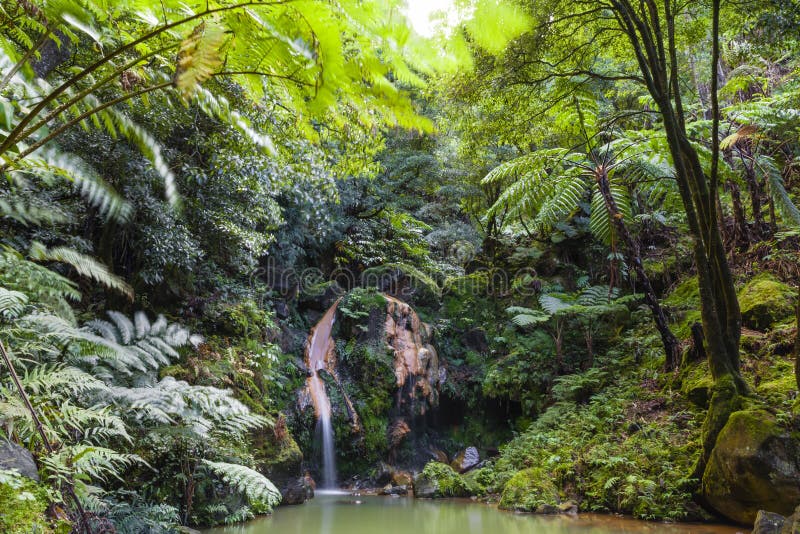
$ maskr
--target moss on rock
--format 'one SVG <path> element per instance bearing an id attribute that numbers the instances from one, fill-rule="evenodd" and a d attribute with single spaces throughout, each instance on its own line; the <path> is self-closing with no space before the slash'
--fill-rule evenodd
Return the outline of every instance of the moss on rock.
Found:
<path id="1" fill-rule="evenodd" d="M 462 476 L 455 472 L 449 465 L 437 462 L 429 462 L 422 471 L 414 480 L 414 491 L 415 497 L 424 498 L 467 497 L 471 494 L 467 483 Z"/>
<path id="2" fill-rule="evenodd" d="M 704 473 L 702 483 L 703 494 L 708 503 L 721 514 L 734 521 L 745 524 L 752 524 L 759 510 L 766 510 L 786 515 L 790 514 L 800 499 L 800 443 L 781 428 L 771 414 L 761 409 L 748 409 L 732 413 L 719 435 Z"/>
<path id="3" fill-rule="evenodd" d="M 739 292 L 739 301 L 744 325 L 755 330 L 768 330 L 776 323 L 793 315 L 795 293 L 789 286 L 781 282 L 769 273 L 762 273 L 751 279 Z"/>
<path id="4" fill-rule="evenodd" d="M 700 298 L 698 277 L 694 276 L 680 283 L 664 300 L 664 305 L 674 310 L 678 321 L 673 327 L 675 335 L 679 338 L 688 338 L 691 333 L 691 325 L 701 320 L 700 307 Z"/>
<path id="5" fill-rule="evenodd" d="M 787 370 L 784 374 L 773 379 L 761 382 L 756 389 L 757 393 L 772 406 L 779 406 L 787 400 L 792 398 L 796 394 L 797 390 L 796 380 L 788 362 L 784 366 Z"/>
<path id="6" fill-rule="evenodd" d="M 516 473 L 505 485 L 499 505 L 503 509 L 530 512 L 534 512 L 538 509 L 549 508 L 558 505 L 560 501 L 558 490 L 550 473 L 539 467 L 531 467 Z"/>
<path id="7" fill-rule="evenodd" d="M 713 386 L 713 380 L 710 374 L 707 361 L 704 360 L 699 362 L 689 363 L 681 370 L 681 383 L 680 390 L 692 403 L 700 407 L 707 408 L 709 403 L 711 391 Z"/>

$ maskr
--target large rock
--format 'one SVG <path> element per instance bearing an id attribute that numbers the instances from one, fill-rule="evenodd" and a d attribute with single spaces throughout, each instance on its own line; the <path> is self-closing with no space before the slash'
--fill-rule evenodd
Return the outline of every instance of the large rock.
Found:
<path id="1" fill-rule="evenodd" d="M 703 476 L 702 487 L 705 499 L 714 509 L 727 518 L 743 524 L 753 524 L 760 509 L 784 515 L 790 515 L 800 500 L 800 441 L 779 427 L 771 414 L 762 410 L 746 410 L 733 413 L 719 435 Z"/>
<path id="2" fill-rule="evenodd" d="M 0 440 L 0 469 L 10 470 L 14 469 L 24 476 L 38 482 L 40 480 L 37 467 L 32 454 L 28 450 L 21 447 L 10 441 Z"/>
<path id="3" fill-rule="evenodd" d="M 760 510 L 757 515 L 752 534 L 800 534 L 800 505 L 798 505 L 793 515 L 787 518 L 775 513 Z"/>
<path id="4" fill-rule="evenodd" d="M 407 495 L 408 491 L 408 487 L 404 485 L 395 485 L 387 484 L 379 493 L 380 495 L 389 496 L 394 496 Z"/>
<path id="5" fill-rule="evenodd" d="M 380 462 L 376 468 L 374 472 L 374 478 L 376 483 L 382 486 L 392 481 L 394 475 L 394 471 L 393 467 L 388 464 L 384 462 Z"/>
<path id="6" fill-rule="evenodd" d="M 407 471 L 395 471 L 392 477 L 391 483 L 395 486 L 404 486 L 411 487 L 413 484 L 413 476 Z"/>
<path id="7" fill-rule="evenodd" d="M 298 445 L 289 432 L 284 419 L 281 415 L 276 422 L 273 432 L 266 432 L 260 435 L 256 442 L 255 452 L 259 463 L 259 471 L 278 487 L 283 495 L 282 504 L 299 504 L 305 501 L 304 489 L 310 481 L 303 482 L 303 455 Z"/>
<path id="8" fill-rule="evenodd" d="M 702 408 L 708 408 L 713 382 L 712 378 L 709 371 L 707 362 L 705 361 L 687 363 L 681 370 L 681 392 L 694 404 Z"/>
<path id="9" fill-rule="evenodd" d="M 291 481 L 285 485 L 281 490 L 282 497 L 281 504 L 286 505 L 296 505 L 303 504 L 305 501 L 314 497 L 314 492 L 313 481 L 311 481 L 309 477 L 301 477 Z"/>
<path id="10" fill-rule="evenodd" d="M 786 520 L 782 515 L 762 510 L 757 513 L 757 514 L 753 529 L 752 534 L 780 534 Z"/>
<path id="11" fill-rule="evenodd" d="M 739 300 L 742 316 L 742 321 L 745 326 L 761 331 L 767 330 L 777 322 L 793 315 L 795 292 L 787 285 L 781 282 L 768 273 L 763 273 L 750 280 L 739 292 Z"/>
<path id="12" fill-rule="evenodd" d="M 453 469 L 462 474 L 474 468 L 479 465 L 480 461 L 479 453 L 476 447 L 469 447 L 457 454 L 451 465 Z"/>
<path id="13" fill-rule="evenodd" d="M 439 488 L 437 480 L 421 473 L 414 478 L 413 485 L 414 498 L 436 498 L 439 492 Z"/>

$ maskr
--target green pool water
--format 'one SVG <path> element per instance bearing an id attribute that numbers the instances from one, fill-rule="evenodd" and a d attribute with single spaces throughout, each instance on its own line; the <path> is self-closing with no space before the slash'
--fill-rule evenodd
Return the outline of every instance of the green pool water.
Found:
<path id="1" fill-rule="evenodd" d="M 278 508 L 272 516 L 257 519 L 244 524 L 205 530 L 204 534 L 446 534 L 537 534 L 542 533 L 565 534 L 606 534 L 623 532 L 638 533 L 691 534 L 733 534 L 744 530 L 726 526 L 652 523 L 611 516 L 584 514 L 577 517 L 557 516 L 539 516 L 502 512 L 491 506 L 460 500 L 417 500 L 405 497 L 354 496 L 345 495 L 320 495 L 303 505 Z"/>

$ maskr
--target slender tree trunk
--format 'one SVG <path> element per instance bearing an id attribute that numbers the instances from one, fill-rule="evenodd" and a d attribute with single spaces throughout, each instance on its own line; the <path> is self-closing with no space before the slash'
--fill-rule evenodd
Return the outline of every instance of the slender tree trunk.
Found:
<path id="1" fill-rule="evenodd" d="M 12 361 L 6 350 L 5 346 L 0 340 L 0 354 L 9 371 L 12 380 L 30 415 L 38 434 L 42 440 L 45 449 L 50 455 L 55 451 L 47 436 L 40 418 L 36 410 L 30 400 L 17 374 Z M 71 486 L 68 482 L 63 488 L 69 497 L 75 507 L 75 511 L 83 528 L 84 534 L 93 534 L 87 515 L 80 501 Z"/>
<path id="2" fill-rule="evenodd" d="M 656 327 L 659 332 L 665 352 L 665 368 L 670 371 L 676 369 L 680 362 L 680 345 L 677 339 L 671 331 L 664 311 L 660 304 L 642 263 L 639 244 L 630 233 L 624 221 L 623 215 L 620 211 L 611 193 L 607 169 L 601 166 L 595 170 L 595 179 L 616 233 L 624 244 L 629 261 L 636 273 L 645 296 L 645 301 L 651 310 Z"/>
<path id="3" fill-rule="evenodd" d="M 744 169 L 744 177 L 748 187 L 748 191 L 751 202 L 751 207 L 753 214 L 754 225 L 756 229 L 756 237 L 760 237 L 763 233 L 764 227 L 764 221 L 762 211 L 763 207 L 761 198 L 762 194 L 761 188 L 754 170 L 752 161 L 748 161 L 744 156 L 740 149 L 740 156 Z"/>
<path id="4" fill-rule="evenodd" d="M 750 241 L 748 228 L 740 191 L 738 184 L 730 180 L 728 185 L 731 195 L 734 218 L 734 226 L 733 245 L 740 246 L 746 249 L 749 245 Z"/>

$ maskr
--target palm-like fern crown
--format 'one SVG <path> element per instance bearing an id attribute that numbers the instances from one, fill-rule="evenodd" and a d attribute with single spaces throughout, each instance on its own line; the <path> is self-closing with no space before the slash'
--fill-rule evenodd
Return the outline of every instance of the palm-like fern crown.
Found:
<path id="1" fill-rule="evenodd" d="M 584 209 L 584 201 L 589 199 L 590 229 L 596 238 L 607 245 L 614 241 L 614 229 L 603 197 L 595 182 L 595 174 L 603 168 L 607 174 L 611 194 L 624 220 L 631 220 L 633 213 L 630 190 L 640 181 L 669 181 L 673 171 L 670 166 L 650 153 L 646 146 L 638 146 L 627 137 L 623 136 L 600 147 L 590 154 L 579 153 L 560 148 L 540 150 L 499 165 L 484 178 L 483 184 L 503 184 L 504 190 L 488 214 L 507 213 L 506 220 L 512 224 L 522 218 L 530 222 L 526 226 L 541 234 L 548 234 L 560 223 L 566 221 Z"/>
<path id="2" fill-rule="evenodd" d="M 587 285 L 573 293 L 567 293 L 560 291 L 545 292 L 540 295 L 538 301 L 539 309 L 517 306 L 506 307 L 506 312 L 511 318 L 512 323 L 522 328 L 530 327 L 546 322 L 555 317 L 580 316 L 595 318 L 616 311 L 627 304 L 640 298 L 640 294 L 620 295 L 620 288 L 612 288 L 606 285 Z"/>

